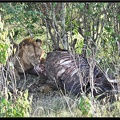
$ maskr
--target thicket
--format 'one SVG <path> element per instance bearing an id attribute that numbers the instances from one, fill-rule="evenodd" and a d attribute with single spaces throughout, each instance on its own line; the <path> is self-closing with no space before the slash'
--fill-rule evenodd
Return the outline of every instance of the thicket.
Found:
<path id="1" fill-rule="evenodd" d="M 65 3 L 60 3 L 54 2 L 50 3 L 38 2 L 13 2 L 9 3 L 0 3 L 0 64 L 1 70 L 3 65 L 5 65 L 6 61 L 8 57 L 11 53 L 11 46 L 10 41 L 12 40 L 18 44 L 23 38 L 28 36 L 37 38 L 41 38 L 43 41 L 43 49 L 47 52 L 59 47 L 81 54 L 81 53 L 85 56 L 91 58 L 95 58 L 96 62 L 100 64 L 102 69 L 105 70 L 109 68 L 113 75 L 115 75 L 117 79 L 120 78 L 120 19 L 120 3 L 111 2 L 109 3 L 106 2 L 102 3 L 95 2 L 91 3 L 87 2 L 83 3 L 75 2 L 71 3 L 69 2 Z M 0 101 L 1 101 L 0 108 L 1 108 L 0 115 L 1 117 L 16 116 L 29 116 L 29 112 L 30 106 L 28 99 L 28 95 L 18 97 L 15 101 L 13 100 L 9 100 L 4 96 L 9 94 L 6 84 L 5 87 L 7 88 L 1 91 L 6 94 L 1 94 Z M 87 111 L 84 111 L 84 107 L 82 107 L 80 102 L 80 108 L 83 112 L 87 113 Z M 85 103 L 88 104 L 90 103 Z"/>

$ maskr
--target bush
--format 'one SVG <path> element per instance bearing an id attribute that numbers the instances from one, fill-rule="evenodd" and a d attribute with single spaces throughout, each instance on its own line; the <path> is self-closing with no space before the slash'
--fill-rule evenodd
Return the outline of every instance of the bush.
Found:
<path id="1" fill-rule="evenodd" d="M 10 45 L 10 41 L 9 36 L 12 37 L 13 33 L 13 31 L 10 32 L 9 33 L 7 28 L 4 28 L 4 23 L 3 21 L 2 23 L 0 19 L 0 27 L 1 27 L 0 32 L 0 64 L 5 64 L 8 57 L 11 53 Z"/>
<path id="2" fill-rule="evenodd" d="M 23 94 L 23 92 L 19 92 L 19 95 L 15 95 L 10 92 L 9 91 L 8 86 L 7 86 L 9 82 L 8 81 L 6 77 L 4 80 L 0 74 L 0 82 L 2 83 L 2 87 L 5 88 L 1 90 L 0 99 L 0 117 L 28 117 L 31 115 L 29 114 L 31 110 L 31 100 L 28 100 L 28 93 L 27 89 Z M 12 38 L 14 34 L 14 31 L 11 31 L 9 32 L 6 27 L 5 29 L 3 26 L 3 24 L 0 20 L 0 26 L 2 26 L 2 28 L 0 30 L 0 64 L 6 64 L 6 62 L 8 58 L 9 54 L 10 55 L 12 51 L 9 37 Z M 0 71 L 1 73 L 4 71 Z"/>
<path id="3" fill-rule="evenodd" d="M 0 103 L 0 111 L 1 109 L 0 113 L 0 117 L 28 117 L 31 115 L 29 114 L 31 110 L 31 100 L 28 100 L 28 92 L 26 89 L 25 93 L 20 92 L 20 95 L 16 97 L 16 99 L 14 99 L 14 98 L 11 93 L 10 95 L 9 93 L 10 98 L 9 100 L 4 97 L 1 96 L 0 101 L 1 105 Z"/>

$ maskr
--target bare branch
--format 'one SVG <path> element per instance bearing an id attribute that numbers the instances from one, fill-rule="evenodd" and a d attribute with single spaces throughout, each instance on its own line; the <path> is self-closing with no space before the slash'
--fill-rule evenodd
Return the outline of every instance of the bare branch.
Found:
<path id="1" fill-rule="evenodd" d="M 108 67 L 105 73 L 107 80 L 111 83 L 118 83 L 118 80 L 116 79 L 110 79 L 108 75 L 108 71 L 109 69 Z"/>

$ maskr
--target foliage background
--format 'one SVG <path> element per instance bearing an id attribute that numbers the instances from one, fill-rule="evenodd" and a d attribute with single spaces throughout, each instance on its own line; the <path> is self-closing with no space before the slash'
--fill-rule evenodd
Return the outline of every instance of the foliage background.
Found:
<path id="1" fill-rule="evenodd" d="M 12 39 L 15 43 L 19 43 L 23 39 L 28 36 L 36 38 L 40 38 L 43 42 L 43 46 L 42 46 L 46 53 L 59 47 L 69 50 L 71 50 L 76 53 L 82 54 L 88 58 L 92 58 L 95 59 L 96 63 L 99 64 L 104 71 L 109 67 L 111 74 L 116 75 L 116 78 L 120 79 L 120 21 L 120 2 L 102 2 L 104 3 L 98 2 L 46 2 L 48 3 L 42 2 L 1 2 L 0 5 L 0 62 L 1 66 L 6 63 L 7 58 L 11 53 L 11 47 L 10 42 Z"/>

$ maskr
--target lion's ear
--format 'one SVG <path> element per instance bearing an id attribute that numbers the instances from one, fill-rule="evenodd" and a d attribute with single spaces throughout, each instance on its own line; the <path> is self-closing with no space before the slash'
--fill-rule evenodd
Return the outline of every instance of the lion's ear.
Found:
<path id="1" fill-rule="evenodd" d="M 26 45 L 24 41 L 23 43 L 22 46 L 23 51 L 24 50 L 28 48 L 27 43 Z"/>
<path id="2" fill-rule="evenodd" d="M 38 39 L 36 39 L 36 43 L 38 46 L 42 46 L 42 40 Z"/>

